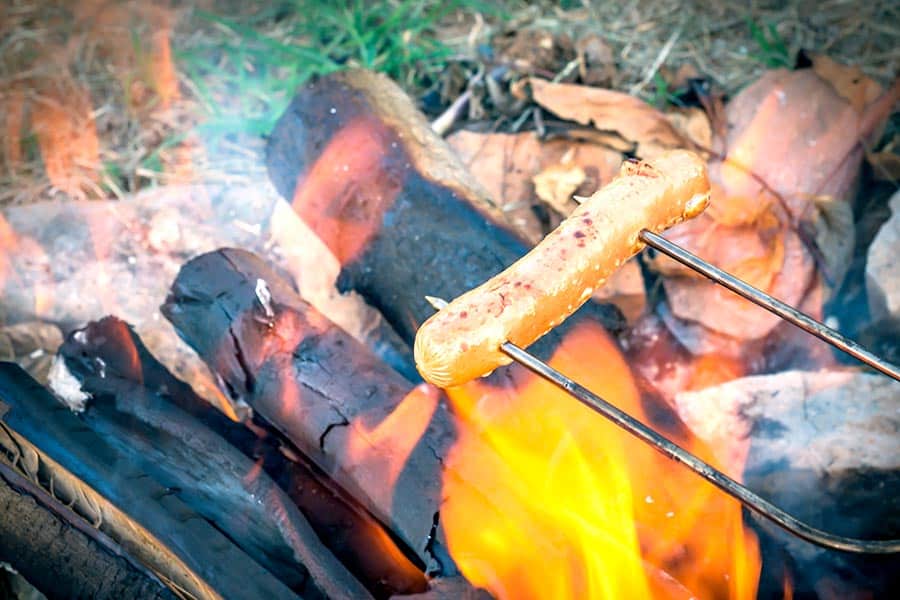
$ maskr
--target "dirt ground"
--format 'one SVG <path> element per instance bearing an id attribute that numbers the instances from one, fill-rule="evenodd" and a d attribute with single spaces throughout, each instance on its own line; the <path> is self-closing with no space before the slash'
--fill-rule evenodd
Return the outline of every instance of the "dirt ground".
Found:
<path id="1" fill-rule="evenodd" d="M 900 59 L 900 5 L 891 1 L 698 2 L 678 0 L 607 2 L 505 2 L 502 6 L 471 0 L 454 3 L 419 2 L 398 28 L 390 29 L 383 15 L 400 6 L 398 1 L 324 3 L 320 10 L 335 23 L 318 28 L 303 16 L 306 0 L 248 7 L 246 3 L 203 1 L 141 3 L 133 0 L 86 0 L 79 2 L 12 0 L 0 6 L 0 112 L 4 134 L 0 150 L 0 205 L 55 197 L 120 198 L 143 188 L 188 181 L 248 182 L 264 175 L 260 160 L 264 139 L 297 86 L 310 76 L 345 66 L 362 65 L 388 71 L 418 99 L 429 117 L 440 115 L 479 73 L 503 68 L 503 87 L 528 74 L 622 90 L 659 106 L 675 101 L 687 77 L 701 77 L 730 96 L 771 67 L 795 67 L 802 51 L 822 53 L 856 66 L 884 85 L 895 79 Z M 513 125 L 523 105 L 502 105 L 509 89 L 485 91 L 486 102 L 477 102 L 462 119 L 504 119 Z M 454 9 L 442 14 L 433 11 L 444 4 Z"/>

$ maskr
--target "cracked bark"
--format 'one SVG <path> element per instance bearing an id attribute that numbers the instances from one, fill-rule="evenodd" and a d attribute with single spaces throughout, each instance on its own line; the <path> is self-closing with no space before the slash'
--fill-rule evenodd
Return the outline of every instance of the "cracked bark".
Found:
<path id="1" fill-rule="evenodd" d="M 125 597 L 150 600 L 175 599 L 174 595 L 160 581 L 131 558 L 114 542 L 82 520 L 49 494 L 0 461 L 0 560 L 9 563 L 32 584 L 49 598 L 65 598 L 86 597 L 111 600 Z"/>
<path id="2" fill-rule="evenodd" d="M 88 406 L 88 412 L 114 400 L 117 405 L 127 403 L 130 398 L 152 396 L 154 405 L 172 404 L 183 411 L 179 424 L 189 420 L 201 423 L 246 456 L 256 479 L 275 481 L 290 498 L 266 504 L 267 511 L 290 511 L 292 502 L 302 511 L 315 533 L 304 537 L 311 556 L 307 556 L 303 564 L 315 563 L 322 579 L 331 578 L 322 586 L 331 597 L 361 597 L 364 593 L 342 593 L 334 587 L 348 575 L 337 571 L 325 555 L 332 552 L 377 597 L 424 591 L 428 586 L 422 573 L 397 550 L 387 547 L 380 525 L 365 510 L 328 482 L 298 455 L 290 443 L 259 421 L 245 424 L 235 423 L 213 408 L 165 369 L 149 352 L 135 333 L 123 322 L 111 316 L 92 323 L 67 338 L 60 351 L 73 375 L 81 382 L 81 389 L 95 398 Z M 241 509 L 224 511 L 226 517 Z M 235 485 L 239 487 L 248 485 L 243 479 Z M 314 534 L 323 540 L 320 545 Z M 214 456 L 210 463 L 219 462 Z"/>
<path id="3" fill-rule="evenodd" d="M 149 474 L 142 470 L 134 456 L 110 444 L 55 399 L 16 365 L 0 362 L 0 397 L 9 408 L 0 424 L 0 457 L 49 493 L 52 481 L 53 496 L 128 551 L 139 562 L 174 589 L 181 589 L 196 598 L 242 597 L 249 598 L 292 598 L 294 594 Z M 0 513 L 0 520 L 8 519 L 8 515 Z M 246 581 L 253 581 L 254 585 L 248 589 Z"/>
<path id="4" fill-rule="evenodd" d="M 365 348 L 310 307 L 258 257 L 244 251 L 224 249 L 195 258 L 183 267 L 162 310 L 186 341 L 234 390 L 242 390 L 242 399 L 252 406 L 257 415 L 268 421 L 385 524 L 416 554 L 423 564 L 436 564 L 428 549 L 433 545 L 433 516 L 440 511 L 442 460 L 456 436 L 455 424 L 442 396 L 428 426 L 404 463 L 393 490 L 389 490 L 382 474 L 351 451 L 350 437 L 383 422 L 413 390 L 413 385 L 381 362 Z M 253 290 L 258 278 L 268 283 L 274 315 L 267 317 Z M 246 384 L 244 371 L 236 362 L 235 339 L 256 384 L 251 391 Z M 349 425 L 335 428 L 335 413 L 342 415 Z M 447 556 L 440 563 L 453 564 Z"/>

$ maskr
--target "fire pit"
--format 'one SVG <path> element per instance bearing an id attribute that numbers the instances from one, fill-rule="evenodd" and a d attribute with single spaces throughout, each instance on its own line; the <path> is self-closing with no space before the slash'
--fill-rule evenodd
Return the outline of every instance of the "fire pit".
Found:
<path id="1" fill-rule="evenodd" d="M 444 141 L 395 83 L 368 70 L 351 69 L 315 79 L 300 88 L 266 142 L 266 179 L 251 185 L 181 185 L 149 190 L 125 201 L 42 202 L 1 208 L 0 221 L 1 338 L 14 362 L 0 362 L 0 566 L 0 591 L 30 584 L 50 597 L 266 598 L 864 598 L 899 590 L 900 455 L 895 343 L 890 332 L 898 317 L 886 261 L 864 257 L 890 251 L 897 217 L 852 241 L 853 215 L 833 201 L 849 195 L 863 156 L 858 140 L 873 133 L 900 96 L 900 85 L 870 97 L 861 116 L 833 90 L 806 99 L 854 132 L 839 157 L 823 156 L 821 173 L 757 173 L 759 134 L 751 119 L 788 104 L 822 81 L 812 70 L 771 72 L 726 105 L 709 110 L 728 111 L 706 143 L 669 124 L 633 146 L 644 153 L 685 146 L 708 159 L 714 184 L 713 213 L 643 242 L 654 248 L 622 268 L 641 282 L 635 288 L 615 278 L 570 318 L 527 349 L 503 345 L 515 361 L 484 378 L 444 390 L 421 381 L 410 350 L 416 331 L 437 310 L 429 298 L 454 298 L 500 272 L 529 250 L 536 220 L 523 227 L 465 164 L 472 131 Z M 820 342 L 668 259 L 701 256 L 693 268 L 736 271 L 725 283 L 756 286 L 758 304 L 783 298 L 782 316 L 863 360 L 872 370 L 849 362 Z M 559 101 L 579 86 L 532 77 L 524 94 L 551 114 L 566 113 Z M 845 290 L 866 289 L 869 319 L 858 327 L 872 353 L 828 328 L 859 317 Z M 834 143 L 835 129 L 815 123 L 788 133 L 779 148 Z M 589 408 L 602 400 L 627 415 L 637 438 Z M 766 518 L 780 510 L 803 521 L 779 528 Z M 563 215 L 558 211 L 536 227 L 549 230 Z M 807 526 L 838 536 L 821 540 Z"/>

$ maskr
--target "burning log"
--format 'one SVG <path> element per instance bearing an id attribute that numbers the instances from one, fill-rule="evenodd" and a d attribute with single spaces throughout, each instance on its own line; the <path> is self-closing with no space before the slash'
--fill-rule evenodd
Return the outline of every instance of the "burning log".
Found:
<path id="1" fill-rule="evenodd" d="M 133 325 L 160 361 L 207 400 L 229 411 L 240 407 L 223 407 L 224 399 L 206 369 L 157 311 L 173 278 L 186 259 L 223 246 L 239 246 L 258 252 L 290 274 L 311 303 L 410 377 L 416 377 L 410 350 L 377 314 L 358 297 L 340 296 L 327 276 L 329 252 L 268 186 L 227 188 L 196 186 L 147 191 L 125 202 L 47 202 L 0 208 L 0 325 L 37 321 L 57 324 L 65 334 L 91 320 L 114 313 Z"/>
<path id="2" fill-rule="evenodd" d="M 282 487 L 306 517 L 314 531 L 328 548 L 314 548 L 316 556 L 331 551 L 378 597 L 419 592 L 428 588 L 424 576 L 391 541 L 374 519 L 344 493 L 325 484 L 324 477 L 302 461 L 299 453 L 270 427 L 258 419 L 250 426 L 232 421 L 196 395 L 190 388 L 171 374 L 155 359 L 128 325 L 113 317 L 107 317 L 71 334 L 59 350 L 68 368 L 80 382 L 81 390 L 94 398 L 87 410 L 96 412 L 104 406 L 103 397 L 122 405 L 130 399 L 150 397 L 153 405 L 162 410 L 169 404 L 190 414 L 187 420 L 199 422 L 225 440 L 254 462 L 254 479 L 266 480 L 270 477 Z M 284 500 L 278 500 L 277 509 L 293 512 Z M 305 537 L 304 542 L 312 546 L 319 546 L 314 537 Z M 348 575 L 334 572 L 336 582 Z M 269 496 L 279 496 L 281 491 L 270 491 Z M 240 485 L 249 485 L 243 477 Z M 227 516 L 229 511 L 218 509 Z M 331 567 L 326 563 L 320 570 Z"/>
<path id="3" fill-rule="evenodd" d="M 27 580 L 51 597 L 86 597 L 114 600 L 121 598 L 174 599 L 175 595 L 150 572 L 128 557 L 120 547 L 97 529 L 82 521 L 65 506 L 40 487 L 14 470 L 4 462 L 0 461 L 0 529 L 0 560 L 16 567 Z M 0 587 L 0 596 L 7 591 Z"/>
<path id="4" fill-rule="evenodd" d="M 105 372 L 105 362 L 95 363 L 99 370 L 80 418 L 123 454 L 132 454 L 136 465 L 155 478 L 195 511 L 205 517 L 255 560 L 303 597 L 366 597 L 367 593 L 322 544 L 305 518 L 281 489 L 252 461 L 214 432 L 159 394 L 138 385 L 125 386 Z M 78 345 L 77 339 L 88 335 L 80 329 L 66 343 L 69 356 Z M 137 354 L 128 354 L 128 347 L 120 360 L 134 361 L 133 369 L 140 369 Z"/>
<path id="5" fill-rule="evenodd" d="M 182 502 L 168 489 L 136 465 L 134 453 L 125 454 L 89 428 L 17 366 L 3 362 L 0 366 L 0 395 L 6 412 L 0 416 L 0 455 L 26 478 L 39 483 L 57 499 L 72 508 L 78 516 L 114 540 L 175 591 L 198 598 L 241 597 L 246 598 L 294 597 L 293 593 Z"/>
<path id="6" fill-rule="evenodd" d="M 441 503 L 441 460 L 455 437 L 455 424 L 438 390 L 423 385 L 415 387 L 375 358 L 368 350 L 308 305 L 261 259 L 242 250 L 224 249 L 195 258 L 183 267 L 162 310 L 179 332 L 217 374 L 233 398 L 244 400 L 381 520 L 426 563 L 433 566 L 438 545 L 434 532 Z"/>
<path id="7" fill-rule="evenodd" d="M 376 306 L 404 339 L 411 342 L 419 325 L 435 312 L 424 298 L 429 295 L 452 299 L 486 281 L 525 254 L 529 247 L 506 226 L 503 215 L 488 199 L 488 195 L 467 172 L 447 144 L 435 134 L 407 96 L 386 77 L 361 70 L 351 70 L 323 77 L 300 91 L 278 123 L 270 139 L 267 156 L 270 177 L 283 197 L 291 200 L 294 209 L 336 255 L 342 266 L 338 288 L 355 290 Z M 598 320 L 612 330 L 622 326 L 621 316 L 611 307 L 590 302 L 575 315 Z M 534 348 L 544 355 L 560 340 L 561 330 L 550 333 Z M 573 318 L 565 323 L 569 328 L 581 319 Z"/>

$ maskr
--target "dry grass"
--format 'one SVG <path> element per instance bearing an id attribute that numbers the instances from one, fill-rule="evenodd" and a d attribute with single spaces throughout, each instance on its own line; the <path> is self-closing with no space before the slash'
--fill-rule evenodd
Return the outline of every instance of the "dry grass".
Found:
<path id="1" fill-rule="evenodd" d="M 611 85 L 657 102 L 670 92 L 659 72 L 671 73 L 686 63 L 731 95 L 772 65 L 792 60 L 800 48 L 823 53 L 859 67 L 885 85 L 896 77 L 900 57 L 900 5 L 890 0 L 764 3 L 627 0 L 623 2 L 573 2 L 532 4 L 511 0 L 499 9 L 486 9 L 495 3 L 464 0 L 450 16 L 434 12 L 436 0 L 404 4 L 399 0 L 380 0 L 385 7 L 421 10 L 421 22 L 409 18 L 392 29 L 379 22 L 376 13 L 365 13 L 367 3 L 333 2 L 320 10 L 335 22 L 316 30 L 313 20 L 303 18 L 304 0 L 289 0 L 264 8 L 248 8 L 246 3 L 202 1 L 148 4 L 137 0 L 11 0 L 0 5 L 0 121 L 4 134 L 0 149 L 0 205 L 55 197 L 86 198 L 124 197 L 141 188 L 188 180 L 245 181 L 265 176 L 261 158 L 265 135 L 297 86 L 311 75 L 358 63 L 390 71 L 416 96 L 440 88 L 447 103 L 451 78 L 463 79 L 493 59 L 484 51 L 504 32 L 533 28 L 576 39 L 591 33 L 602 35 L 613 51 L 616 73 Z M 552 67 L 556 73 L 565 69 L 566 60 Z M 428 21 L 432 14 L 440 14 L 440 24 Z M 383 27 L 368 37 L 367 27 Z"/>

